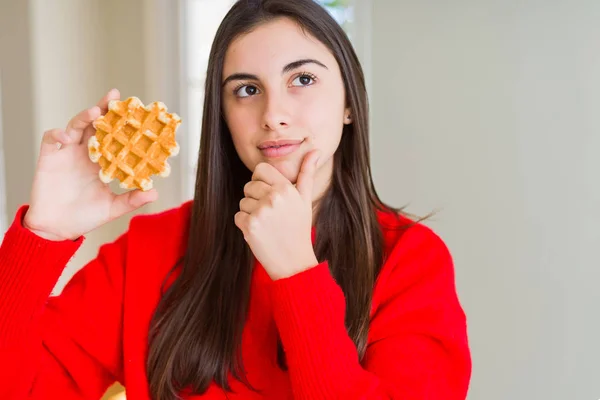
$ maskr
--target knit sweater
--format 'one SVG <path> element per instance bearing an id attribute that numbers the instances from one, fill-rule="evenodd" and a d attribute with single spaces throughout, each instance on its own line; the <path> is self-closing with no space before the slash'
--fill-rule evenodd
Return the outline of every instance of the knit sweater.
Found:
<path id="1" fill-rule="evenodd" d="M 248 381 L 258 392 L 235 380 L 230 381 L 234 393 L 226 393 L 213 382 L 203 395 L 183 393 L 185 399 L 338 399 L 465 400 L 471 374 L 471 360 L 467 337 L 466 318 L 457 296 L 452 258 L 443 241 L 430 229 L 419 223 L 403 230 L 400 225 L 411 221 L 405 218 L 377 211 L 384 236 L 385 261 L 375 282 L 366 354 L 361 360 L 345 326 L 345 296 L 324 262 L 288 278 L 273 281 L 257 261 L 253 270 L 249 308 L 241 343 L 242 359 Z M 0 250 L 0 397 L 4 400 L 21 399 L 98 399 L 112 383 L 119 380 L 126 388 L 128 400 L 150 399 L 145 367 L 150 320 L 160 299 L 161 285 L 171 269 L 185 252 L 191 201 L 179 207 L 155 214 L 133 216 L 126 232 L 112 242 L 101 246 L 96 257 L 75 274 L 58 296 L 51 296 L 51 292 L 67 263 L 85 239 L 55 242 L 40 238 L 21 224 L 27 205 L 20 208 L 4 237 Z M 283 344 L 288 370 L 281 369 L 277 362 L 277 339 Z"/>

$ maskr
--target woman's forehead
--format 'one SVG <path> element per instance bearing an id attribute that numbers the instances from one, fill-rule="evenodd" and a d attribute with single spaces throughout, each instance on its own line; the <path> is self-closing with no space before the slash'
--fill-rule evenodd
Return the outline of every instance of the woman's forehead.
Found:
<path id="1" fill-rule="evenodd" d="M 275 71 L 279 74 L 283 66 L 291 62 L 301 59 L 315 59 L 327 65 L 336 61 L 326 46 L 300 27 L 297 23 L 287 18 L 279 18 L 260 25 L 252 31 L 237 38 L 231 43 L 226 53 L 223 72 L 224 76 L 234 73 L 244 72 L 251 73 L 270 73 Z"/>

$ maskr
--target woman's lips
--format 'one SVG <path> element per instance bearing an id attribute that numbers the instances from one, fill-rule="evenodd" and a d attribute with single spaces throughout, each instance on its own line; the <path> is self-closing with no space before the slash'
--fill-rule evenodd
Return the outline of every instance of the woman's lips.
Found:
<path id="1" fill-rule="evenodd" d="M 292 153 L 300 147 L 300 144 L 296 144 L 292 145 L 284 145 L 277 147 L 270 147 L 261 149 L 261 153 L 266 157 L 271 158 L 283 157 Z"/>
<path id="2" fill-rule="evenodd" d="M 304 140 L 297 140 L 295 141 L 289 140 L 287 141 L 278 141 L 268 142 L 262 143 L 259 147 L 259 149 L 264 156 L 270 158 L 276 158 L 286 156 L 294 152 L 300 147 Z"/>

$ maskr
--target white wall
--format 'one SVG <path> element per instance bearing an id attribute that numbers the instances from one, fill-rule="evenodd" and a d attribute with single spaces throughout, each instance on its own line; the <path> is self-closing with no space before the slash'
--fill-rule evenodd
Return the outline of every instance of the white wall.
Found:
<path id="1" fill-rule="evenodd" d="M 2 83 L 2 137 L 4 152 L 4 162 L 6 166 L 5 193 L 6 211 L 10 222 L 18 206 L 28 198 L 35 164 L 34 149 L 34 119 L 32 115 L 33 90 L 32 77 L 31 46 L 31 37 L 29 17 L 29 2 L 20 0 L 2 0 L 0 8 L 0 71 Z"/>
<path id="2" fill-rule="evenodd" d="M 1 78 L 2 74 L 0 72 L 0 240 L 2 240 L 4 233 L 8 227 L 8 216 L 6 210 L 6 199 L 5 192 L 6 194 L 5 183 L 5 166 L 4 161 L 3 138 L 3 131 L 2 108 L 2 91 Z"/>
<path id="3" fill-rule="evenodd" d="M 470 400 L 593 399 L 600 398 L 600 319 L 598 315 L 600 270 L 600 229 L 600 181 L 597 174 L 600 169 L 600 4 L 597 0 L 449 1 L 373 0 L 372 76 L 373 158 L 375 180 L 384 198 L 398 205 L 410 203 L 409 210 L 422 214 L 442 208 L 430 224 L 445 238 L 455 257 L 459 293 L 468 314 L 474 366 Z"/>

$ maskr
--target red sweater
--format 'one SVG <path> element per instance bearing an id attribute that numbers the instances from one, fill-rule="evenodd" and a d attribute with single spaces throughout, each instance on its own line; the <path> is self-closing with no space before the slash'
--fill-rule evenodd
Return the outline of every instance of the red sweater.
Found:
<path id="1" fill-rule="evenodd" d="M 392 215 L 380 213 L 379 219 L 384 231 L 386 260 L 375 285 L 367 352 L 360 364 L 355 347 L 344 326 L 345 302 L 343 292 L 331 275 L 326 262 L 286 279 L 272 281 L 258 262 L 253 274 L 249 312 L 242 340 L 242 355 L 249 382 L 263 393 L 262 397 L 235 380 L 231 383 L 235 393 L 226 394 L 213 384 L 203 396 L 184 396 L 189 399 L 342 399 L 465 400 L 471 369 L 465 316 L 457 298 L 452 259 L 442 240 L 421 223 L 405 230 L 394 229 L 399 223 Z M 191 208 L 189 202 L 178 208 L 153 215 L 133 217 L 127 232 L 111 243 L 101 246 L 97 257 L 74 276 L 59 296 L 50 295 L 65 265 L 84 240 L 56 242 L 43 240 L 21 225 L 26 206 L 19 210 L 0 247 L 0 399 L 98 399 L 113 382 L 119 381 L 126 387 L 128 400 L 149 399 L 145 360 L 149 322 L 159 299 L 160 286 L 168 272 L 184 252 L 187 223 Z M 276 343 L 279 335 L 284 346 L 289 372 L 283 372 L 276 363 Z"/>

